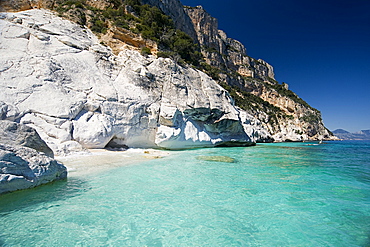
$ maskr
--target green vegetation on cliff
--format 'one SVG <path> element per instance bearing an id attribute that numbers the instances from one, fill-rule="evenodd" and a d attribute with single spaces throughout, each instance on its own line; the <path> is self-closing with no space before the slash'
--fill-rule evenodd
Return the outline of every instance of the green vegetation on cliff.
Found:
<path id="1" fill-rule="evenodd" d="M 93 32 L 105 34 L 110 26 L 115 26 L 129 30 L 134 33 L 140 34 L 142 38 L 154 41 L 158 44 L 159 51 L 158 56 L 175 58 L 179 63 L 183 62 L 192 64 L 198 67 L 202 57 L 199 47 L 189 35 L 182 31 L 176 29 L 173 20 L 156 7 L 147 4 L 143 5 L 140 0 L 125 0 L 123 3 L 119 0 L 109 0 L 109 7 L 103 9 L 99 9 L 91 6 L 84 0 L 73 0 L 63 1 L 59 0 L 55 9 L 60 15 L 77 19 L 76 22 L 82 25 L 87 25 Z M 145 54 L 149 54 L 146 48 L 141 48 Z"/>
<path id="2" fill-rule="evenodd" d="M 290 118 L 290 116 L 286 115 L 281 109 L 258 97 L 248 92 L 243 91 L 239 88 L 235 86 L 231 86 L 222 82 L 218 83 L 229 92 L 231 97 L 235 100 L 235 104 L 242 109 L 248 112 L 252 112 L 257 113 L 258 111 L 266 113 L 268 117 L 268 121 L 272 124 L 277 124 L 279 119 L 283 118 L 284 119 Z"/>
<path id="3" fill-rule="evenodd" d="M 287 97 L 291 99 L 295 102 L 300 104 L 306 107 L 318 112 L 319 111 L 308 104 L 308 103 L 299 97 L 292 91 L 288 89 L 284 86 L 284 82 L 283 84 L 280 84 L 275 80 L 271 78 L 269 78 L 269 81 L 273 84 L 268 83 L 264 83 L 265 86 L 269 88 L 273 89 L 278 93 L 283 96 Z"/>
<path id="4" fill-rule="evenodd" d="M 209 75 L 228 91 L 235 101 L 235 104 L 241 108 L 255 115 L 262 115 L 267 116 L 268 123 L 274 128 L 282 121 L 293 118 L 293 116 L 287 114 L 280 108 L 256 96 L 256 93 L 263 89 L 274 91 L 282 97 L 286 97 L 306 108 L 313 110 L 300 117 L 300 120 L 312 124 L 318 124 L 321 120 L 321 116 L 319 111 L 313 108 L 307 103 L 290 90 L 284 84 L 280 84 L 272 78 L 268 77 L 263 74 L 254 73 L 265 65 L 261 62 L 244 54 L 244 56 L 249 58 L 250 64 L 246 65 L 248 69 L 252 71 L 253 77 L 245 76 L 239 74 L 236 68 L 228 63 L 229 53 L 236 53 L 240 51 L 228 43 L 223 54 L 213 47 L 199 46 L 198 41 L 194 41 L 188 34 L 175 28 L 174 22 L 170 17 L 166 15 L 158 8 L 147 4 L 142 4 L 141 0 L 106 0 L 104 7 L 98 8 L 91 6 L 87 0 L 56 0 L 55 9 L 63 16 L 73 20 L 81 25 L 86 25 L 94 32 L 101 34 L 105 34 L 112 28 L 116 27 L 124 29 L 134 34 L 139 35 L 144 39 L 154 41 L 158 48 L 157 57 L 168 57 L 173 59 L 180 64 L 190 64 L 194 67 L 203 71 Z M 142 55 L 148 55 L 152 54 L 151 50 L 144 46 L 139 48 Z M 220 59 L 220 61 L 214 61 L 214 59 Z M 205 60 L 211 60 L 208 64 Z"/>

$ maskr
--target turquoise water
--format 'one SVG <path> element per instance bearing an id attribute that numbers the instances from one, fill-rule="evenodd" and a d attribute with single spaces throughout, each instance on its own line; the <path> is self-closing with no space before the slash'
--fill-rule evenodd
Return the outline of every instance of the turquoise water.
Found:
<path id="1" fill-rule="evenodd" d="M 370 246 L 370 142 L 330 142 L 320 145 L 308 145 L 304 143 L 288 143 L 264 144 L 246 148 L 216 148 L 174 152 L 171 156 L 138 164 L 115 168 L 98 175 L 76 177 L 34 189 L 7 194 L 0 197 L 0 246 L 274 246 Z M 234 158 L 234 163 L 208 161 L 198 156 L 223 156 Z"/>

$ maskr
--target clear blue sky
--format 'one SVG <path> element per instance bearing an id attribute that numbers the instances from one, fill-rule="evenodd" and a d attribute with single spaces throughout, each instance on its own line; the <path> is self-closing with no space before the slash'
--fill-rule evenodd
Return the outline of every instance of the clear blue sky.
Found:
<path id="1" fill-rule="evenodd" d="M 279 0 L 180 0 L 185 5 L 193 6 L 202 5 L 206 11 L 219 20 L 219 28 L 225 31 L 230 37 L 240 41 L 245 45 L 248 55 L 257 59 L 261 58 L 271 64 L 274 68 L 275 76 L 278 81 L 288 83 L 291 89 L 312 106 L 321 111 L 325 125 L 331 130 L 342 128 L 352 132 L 370 128 L 370 0 Z"/>

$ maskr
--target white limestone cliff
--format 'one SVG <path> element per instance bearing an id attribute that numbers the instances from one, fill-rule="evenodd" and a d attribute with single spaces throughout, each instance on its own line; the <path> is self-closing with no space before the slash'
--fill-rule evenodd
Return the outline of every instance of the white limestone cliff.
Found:
<path id="1" fill-rule="evenodd" d="M 173 60 L 151 56 L 145 57 L 134 51 L 125 50 L 116 57 L 109 48 L 101 45 L 91 31 L 69 21 L 59 18 L 51 12 L 41 9 L 35 9 L 22 12 L 0 14 L 0 99 L 3 103 L 1 117 L 34 127 L 41 136 L 57 155 L 90 148 L 119 147 L 123 146 L 136 147 L 186 148 L 225 145 L 250 145 L 260 139 L 269 139 L 269 133 L 261 127 L 258 120 L 234 106 L 233 101 L 228 92 L 204 73 L 189 67 L 178 66 Z"/>

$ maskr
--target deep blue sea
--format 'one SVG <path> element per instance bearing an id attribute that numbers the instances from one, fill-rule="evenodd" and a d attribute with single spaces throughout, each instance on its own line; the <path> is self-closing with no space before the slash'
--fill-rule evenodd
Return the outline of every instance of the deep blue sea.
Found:
<path id="1" fill-rule="evenodd" d="M 329 142 L 319 145 L 307 145 L 315 143 L 287 143 L 259 144 L 253 147 L 199 149 L 171 152 L 171 156 L 110 169 L 86 176 L 73 176 L 68 179 L 29 190 L 21 191 L 0 196 L 0 246 L 156 246 L 334 246 L 370 246 L 370 142 L 362 141 Z"/>

